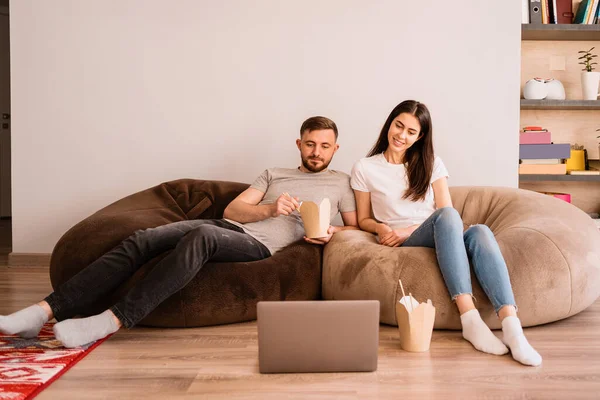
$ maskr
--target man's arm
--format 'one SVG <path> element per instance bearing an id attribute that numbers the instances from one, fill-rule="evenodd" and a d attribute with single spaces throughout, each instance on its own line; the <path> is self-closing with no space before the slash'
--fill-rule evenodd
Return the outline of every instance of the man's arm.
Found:
<path id="1" fill-rule="evenodd" d="M 338 231 L 345 230 L 357 230 L 359 229 L 358 224 L 357 212 L 355 211 L 351 211 L 349 212 L 341 212 L 341 216 L 344 224 L 344 226 L 337 226 Z"/>
<path id="2" fill-rule="evenodd" d="M 223 217 L 241 223 L 247 223 L 261 221 L 271 217 L 276 217 L 280 215 L 290 215 L 299 205 L 296 198 L 293 198 L 286 194 L 282 194 L 274 203 L 266 205 L 258 205 L 264 196 L 264 193 L 254 188 L 250 187 L 235 198 L 226 208 Z"/>

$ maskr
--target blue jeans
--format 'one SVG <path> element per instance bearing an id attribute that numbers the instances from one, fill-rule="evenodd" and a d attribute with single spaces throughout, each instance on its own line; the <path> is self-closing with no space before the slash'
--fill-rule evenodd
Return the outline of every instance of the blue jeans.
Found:
<path id="1" fill-rule="evenodd" d="M 186 220 L 136 232 L 113 249 L 82 270 L 44 299 L 50 306 L 57 320 L 61 321 L 77 315 L 89 315 L 89 309 L 98 301 L 109 295 L 132 276 L 142 265 L 164 252 L 173 250 L 163 259 L 119 301 L 110 309 L 126 328 L 134 326 L 166 299 L 187 285 L 207 262 L 246 262 L 260 260 L 271 256 L 270 251 L 261 243 L 238 227 L 224 220 Z"/>
<path id="2" fill-rule="evenodd" d="M 401 246 L 406 247 L 427 247 L 436 249 L 437 260 L 446 285 L 453 300 L 460 294 L 472 294 L 469 259 L 471 260 L 476 277 L 494 307 L 496 313 L 504 306 L 509 305 L 516 306 L 506 264 L 493 234 L 486 225 L 474 225 L 470 227 L 463 233 L 463 222 L 458 212 L 453 207 L 447 207 L 436 210 L 425 222 L 423 222 Z"/>

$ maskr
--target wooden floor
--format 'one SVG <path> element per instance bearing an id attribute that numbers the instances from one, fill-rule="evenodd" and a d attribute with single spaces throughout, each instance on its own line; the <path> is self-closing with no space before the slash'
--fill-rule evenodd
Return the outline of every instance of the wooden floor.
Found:
<path id="1" fill-rule="evenodd" d="M 256 324 L 252 323 L 193 329 L 160 329 L 138 328 L 120 331 L 39 395 L 38 399 L 177 399 L 181 398 L 240 399 L 244 398 L 267 399 L 404 399 L 408 398 L 473 399 L 489 398 L 548 399 L 600 398 L 600 300 L 586 311 L 566 320 L 525 330 L 529 340 L 544 358 L 543 366 L 536 368 L 520 366 L 509 356 L 486 355 L 475 350 L 461 336 L 459 332 L 435 330 L 430 351 L 422 354 L 405 352 L 400 349 L 396 327 L 381 326 L 378 371 L 371 373 L 296 374 L 262 375 L 258 373 Z M 0 266 L 0 315 L 12 312 L 43 298 L 50 290 L 47 267 L 43 261 L 33 259 L 18 266 Z"/>

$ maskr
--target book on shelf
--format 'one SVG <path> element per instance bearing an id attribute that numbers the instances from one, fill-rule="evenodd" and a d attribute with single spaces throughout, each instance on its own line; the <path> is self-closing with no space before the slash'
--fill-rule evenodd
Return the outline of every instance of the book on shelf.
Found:
<path id="1" fill-rule="evenodd" d="M 519 144 L 551 144 L 551 133 L 546 130 L 542 131 L 525 131 L 520 133 L 519 138 Z"/>
<path id="2" fill-rule="evenodd" d="M 571 24 L 575 15 L 573 12 L 573 5 L 572 0 L 521 0 L 522 6 L 522 24 Z M 585 13 L 585 7 L 583 11 Z"/>
<path id="3" fill-rule="evenodd" d="M 575 24 L 593 24 L 596 22 L 600 0 L 582 0 L 579 4 L 573 22 Z"/>
<path id="4" fill-rule="evenodd" d="M 541 0 L 529 0 L 529 19 L 531 24 L 542 24 L 542 23 Z"/>
<path id="5" fill-rule="evenodd" d="M 588 17 L 587 24 L 594 24 L 596 20 L 597 15 L 599 6 L 600 4 L 600 0 L 595 0 L 592 9 L 590 16 Z"/>
<path id="6" fill-rule="evenodd" d="M 567 193 L 546 192 L 545 192 L 538 192 L 546 195 L 551 196 L 564 201 L 568 203 L 571 203 L 571 195 Z"/>
<path id="7" fill-rule="evenodd" d="M 533 174 L 538 175 L 566 175 L 567 171 L 566 168 L 566 164 L 557 164 L 553 165 L 539 164 L 540 165 L 532 164 L 519 164 L 519 175 L 529 175 Z"/>
<path id="8" fill-rule="evenodd" d="M 519 161 L 521 164 L 538 165 L 542 164 L 543 165 L 552 165 L 561 164 L 563 163 L 563 159 L 524 159 Z"/>
<path id="9" fill-rule="evenodd" d="M 521 130 L 524 132 L 547 132 L 548 130 L 540 126 L 526 126 Z"/>
<path id="10" fill-rule="evenodd" d="M 565 159 L 570 158 L 570 144 L 566 143 L 562 144 L 519 144 L 519 159 Z"/>
<path id="11" fill-rule="evenodd" d="M 530 20 L 529 15 L 529 0 L 521 0 L 522 6 L 522 24 L 529 24 Z"/>
<path id="12" fill-rule="evenodd" d="M 587 170 L 572 170 L 567 173 L 570 175 L 600 175 L 600 170 L 594 169 L 596 168 L 591 168 Z"/>
<path id="13" fill-rule="evenodd" d="M 557 14 L 558 24 L 571 24 L 574 16 L 572 6 L 572 0 L 556 0 Z"/>
<path id="14" fill-rule="evenodd" d="M 548 2 L 548 9 L 549 17 L 548 19 L 550 24 L 557 24 L 558 19 L 557 16 L 557 0 L 547 0 Z"/>
<path id="15" fill-rule="evenodd" d="M 594 0 L 590 13 L 587 18 L 586 23 L 589 24 L 595 24 L 598 13 L 598 9 L 600 4 L 600 0 Z"/>

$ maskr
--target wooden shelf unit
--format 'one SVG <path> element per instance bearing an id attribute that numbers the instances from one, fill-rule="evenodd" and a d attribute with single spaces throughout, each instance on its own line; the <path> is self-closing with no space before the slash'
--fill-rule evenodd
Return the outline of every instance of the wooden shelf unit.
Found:
<path id="1" fill-rule="evenodd" d="M 570 181 L 575 182 L 600 182 L 600 175 L 561 175 L 539 174 L 519 174 L 519 182 L 540 182 L 549 181 L 557 182 L 555 181 L 566 182 Z M 589 166 L 595 169 L 600 170 L 600 160 L 595 160 L 589 159 Z"/>
<path id="2" fill-rule="evenodd" d="M 563 41 L 600 41 L 600 24 L 522 24 L 521 35 L 522 40 L 540 40 Z"/>
<path id="3" fill-rule="evenodd" d="M 600 100 L 534 100 L 520 99 L 520 105 L 522 110 L 600 110 Z"/>
<path id="4" fill-rule="evenodd" d="M 573 74 L 580 74 L 580 69 L 573 69 L 575 60 L 570 58 L 576 56 L 578 48 L 575 41 L 600 42 L 600 24 L 521 24 L 521 39 L 528 53 L 522 53 L 524 58 L 533 58 L 537 64 L 522 64 L 522 68 L 527 69 L 527 76 L 537 76 L 555 76 L 545 63 L 547 59 L 562 53 L 568 58 L 568 70 L 556 72 L 563 83 L 578 84 L 579 78 Z M 546 117 L 552 115 L 560 115 L 549 119 L 556 124 L 557 118 L 568 120 L 574 131 L 579 130 L 579 135 L 595 134 L 594 130 L 600 127 L 600 120 L 596 128 L 597 115 L 600 108 L 600 100 L 530 100 L 520 99 L 521 125 L 526 124 L 543 125 Z M 600 175 L 570 175 L 519 175 L 519 186 L 526 189 L 538 191 L 553 191 L 571 193 L 574 204 L 587 212 L 600 212 Z M 595 46 L 594 55 L 600 51 L 600 43 L 584 44 L 587 48 Z M 590 160 L 590 167 L 600 170 L 600 160 Z M 569 134 L 571 144 L 588 136 L 574 136 Z M 531 43 L 531 41 L 555 42 L 557 43 Z M 569 98 L 576 98 L 573 89 Z M 539 52 L 532 57 L 530 52 Z M 547 110 L 538 114 L 536 110 Z M 580 128 L 586 127 L 585 134 Z M 525 112 L 527 121 L 523 121 Z M 548 128 L 552 131 L 552 123 Z"/>

